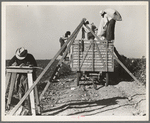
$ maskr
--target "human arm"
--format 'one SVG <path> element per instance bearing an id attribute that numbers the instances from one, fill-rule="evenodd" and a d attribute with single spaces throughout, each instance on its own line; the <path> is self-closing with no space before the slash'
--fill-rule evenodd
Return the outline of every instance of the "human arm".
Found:
<path id="1" fill-rule="evenodd" d="M 14 57 L 10 60 L 8 65 L 11 66 L 17 66 L 16 57 L 17 56 L 12 56 Z"/>

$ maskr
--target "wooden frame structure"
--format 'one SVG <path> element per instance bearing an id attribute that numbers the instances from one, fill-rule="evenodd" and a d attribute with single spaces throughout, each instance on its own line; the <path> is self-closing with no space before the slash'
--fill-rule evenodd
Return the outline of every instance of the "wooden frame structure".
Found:
<path id="1" fill-rule="evenodd" d="M 8 94 L 8 98 L 6 106 L 9 108 L 9 106 L 11 103 L 11 101 L 13 93 L 15 82 L 17 78 L 17 74 L 20 73 L 25 73 L 27 74 L 28 84 L 28 88 L 30 88 L 33 84 L 33 78 L 32 73 L 33 75 L 34 68 L 30 67 L 23 67 L 13 66 L 9 66 L 11 67 L 7 67 L 6 72 L 7 72 L 6 79 L 6 93 L 8 89 L 9 93 Z M 34 115 L 35 117 L 36 113 L 36 109 L 37 107 L 37 111 L 39 114 L 40 110 L 39 104 L 39 100 L 37 88 L 36 86 L 34 90 L 35 92 L 35 97 L 34 94 L 33 89 L 31 92 L 29 96 L 30 100 L 31 107 L 31 111 L 32 115 Z M 9 85 L 9 81 L 10 83 L 10 87 L 8 87 Z M 35 101 L 36 98 L 36 102 Z M 36 103 L 36 107 L 35 106 Z"/>
<path id="2" fill-rule="evenodd" d="M 67 45 L 70 43 L 71 46 L 71 44 L 75 39 L 79 31 L 82 27 L 84 25 L 85 25 L 87 29 L 94 35 L 99 42 L 101 42 L 101 41 L 97 35 L 86 25 L 84 24 L 86 23 L 86 19 L 84 17 L 81 22 L 77 27 L 70 37 L 62 47 L 56 54 L 53 58 L 48 64 L 42 72 L 38 77 L 33 84 L 22 98 L 19 102 L 9 113 L 10 115 L 14 115 L 16 111 L 21 105 L 27 97 L 35 87 L 38 83 L 39 81 L 46 72 L 48 69 L 57 58 Z M 122 63 L 114 54 L 109 48 L 105 48 L 107 49 L 107 53 L 108 51 L 117 61 L 129 74 L 135 81 L 138 81 L 134 76 Z M 69 46 L 66 50 L 59 63 L 57 67 L 56 66 L 57 71 L 56 69 L 55 72 L 51 78 L 50 79 L 52 82 L 53 78 L 59 69 L 60 66 L 61 68 L 61 65 L 60 65 L 68 51 L 69 51 L 70 46 Z M 43 95 L 45 91 L 46 91 L 50 84 L 50 82 L 48 82 L 41 95 L 40 98 L 40 100 Z M 96 41 L 95 44 L 97 44 Z"/>

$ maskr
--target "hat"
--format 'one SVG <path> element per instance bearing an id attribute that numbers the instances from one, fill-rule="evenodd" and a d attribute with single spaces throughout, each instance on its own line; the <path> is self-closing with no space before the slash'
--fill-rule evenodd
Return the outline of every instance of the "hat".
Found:
<path id="1" fill-rule="evenodd" d="M 102 10 L 99 12 L 101 16 L 103 14 L 106 12 Z"/>
<path id="2" fill-rule="evenodd" d="M 16 52 L 15 56 L 19 59 L 22 60 L 26 58 L 24 57 L 26 57 L 28 52 L 27 51 L 24 47 L 21 47 L 17 49 Z"/>

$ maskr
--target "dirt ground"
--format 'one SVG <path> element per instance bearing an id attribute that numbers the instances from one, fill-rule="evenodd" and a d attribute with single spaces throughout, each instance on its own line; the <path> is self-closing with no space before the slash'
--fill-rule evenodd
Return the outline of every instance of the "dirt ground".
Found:
<path id="1" fill-rule="evenodd" d="M 42 110 L 42 115 L 55 116 L 146 116 L 146 88 L 140 83 L 134 82 L 136 81 L 131 82 L 123 81 L 116 85 L 112 85 L 104 86 L 100 84 L 97 84 L 97 90 L 93 89 L 93 85 L 91 80 L 84 80 L 84 77 L 80 82 L 80 86 L 77 86 L 76 74 L 72 74 L 67 76 L 62 77 L 55 82 L 51 83 L 50 87 L 48 89 L 45 94 L 42 98 L 41 102 Z"/>
<path id="2" fill-rule="evenodd" d="M 41 103 L 40 101 L 41 106 L 42 116 L 144 116 L 148 115 L 146 111 L 146 87 L 147 85 L 133 81 L 123 80 L 119 82 L 116 82 L 117 79 L 112 80 L 112 81 L 109 86 L 104 86 L 100 83 L 97 83 L 97 90 L 94 89 L 92 82 L 90 79 L 81 77 L 80 86 L 77 86 L 77 83 L 76 74 L 68 69 L 68 66 L 64 64 L 62 70 L 60 70 L 60 75 L 58 79 L 52 83 L 51 83 L 49 87 L 42 98 Z M 38 85 L 38 89 L 40 95 L 41 94 L 51 75 L 53 71 L 55 65 L 52 65 L 52 66 L 46 73 L 40 81 Z M 38 66 L 42 67 L 44 69 L 46 65 L 49 61 L 47 60 L 45 61 L 40 61 L 38 62 Z M 17 104 L 18 100 L 13 100 L 16 98 L 13 98 L 12 102 L 12 106 Z M 115 73 L 112 78 L 116 78 Z M 39 75 L 41 71 L 40 69 L 38 75 Z M 57 64 L 58 61 L 54 63 Z M 117 84 L 112 84 L 112 83 L 116 83 Z M 113 72 L 116 73 L 118 72 Z M 7 115 L 7 110 L 6 113 Z"/>

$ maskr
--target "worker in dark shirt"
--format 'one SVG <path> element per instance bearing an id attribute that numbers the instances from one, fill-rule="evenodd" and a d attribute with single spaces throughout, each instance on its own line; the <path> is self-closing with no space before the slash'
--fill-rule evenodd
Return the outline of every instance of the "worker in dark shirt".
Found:
<path id="1" fill-rule="evenodd" d="M 24 66 L 28 66 L 32 67 L 37 66 L 36 60 L 35 59 L 32 54 L 29 54 L 27 50 L 24 48 L 22 47 L 17 49 L 14 57 L 10 60 L 9 65 L 10 66 L 20 66 L 20 67 Z M 16 89 L 17 93 L 18 91 L 18 93 L 20 101 L 21 99 L 27 91 L 28 89 L 27 74 L 25 73 L 19 73 L 17 78 Z M 29 98 L 28 96 L 24 102 L 23 101 L 22 107 L 23 105 L 23 110 L 26 109 L 30 115 L 30 103 Z M 33 75 L 33 80 L 34 82 L 36 78 L 36 74 L 34 70 Z"/>

